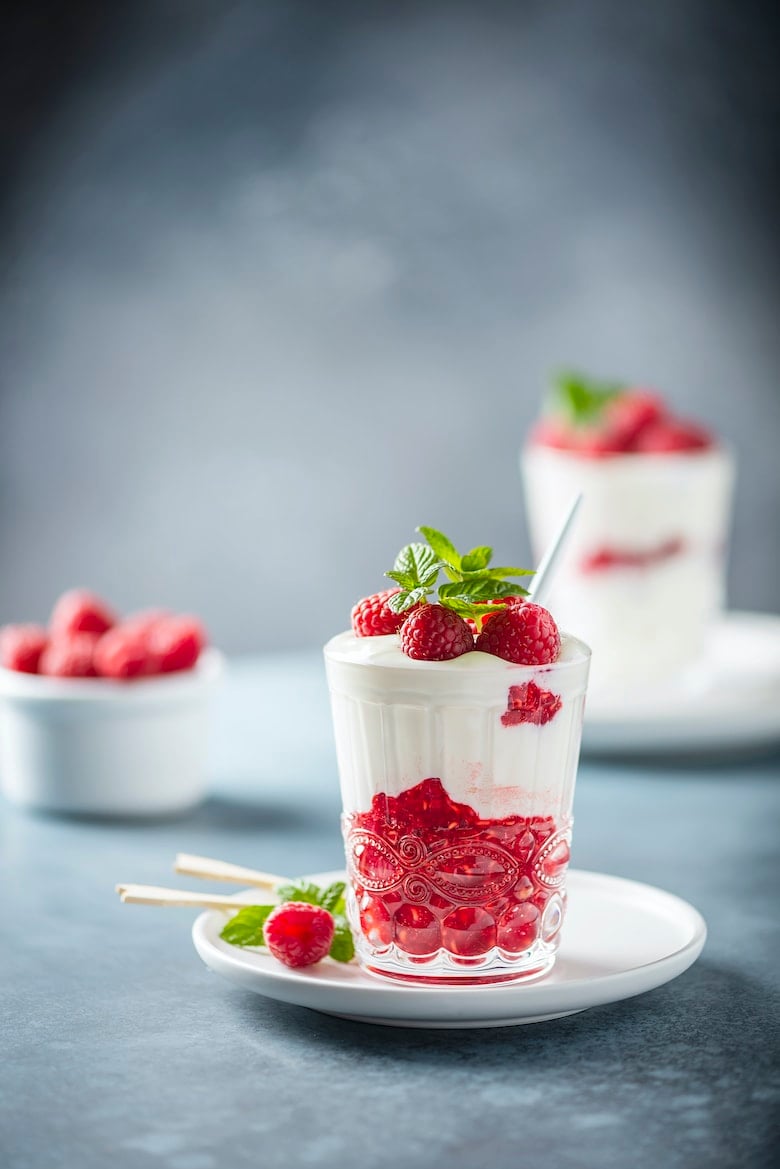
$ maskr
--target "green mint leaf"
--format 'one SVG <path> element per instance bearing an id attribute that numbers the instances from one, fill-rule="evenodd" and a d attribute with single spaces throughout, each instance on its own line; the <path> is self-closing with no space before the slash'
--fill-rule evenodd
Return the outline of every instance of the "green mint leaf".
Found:
<path id="1" fill-rule="evenodd" d="M 346 918 L 343 914 L 334 914 L 335 926 L 335 931 L 329 954 L 329 956 L 339 962 L 348 963 L 354 958 L 354 942 L 350 928 Z"/>
<path id="2" fill-rule="evenodd" d="M 451 540 L 438 530 L 427 526 L 421 526 L 416 530 L 424 536 L 436 556 L 450 566 L 457 569 L 461 567 L 461 558 Z"/>
<path id="3" fill-rule="evenodd" d="M 554 379 L 554 392 L 553 405 L 556 413 L 561 413 L 572 423 L 578 426 L 598 423 L 607 404 L 625 390 L 624 384 L 611 382 L 601 382 L 587 378 L 578 373 L 561 372 Z"/>
<path id="4" fill-rule="evenodd" d="M 430 587 L 421 587 L 416 589 L 405 591 L 395 595 L 389 599 L 387 603 L 389 608 L 396 613 L 401 613 L 406 611 L 424 599 L 432 590 Z"/>
<path id="5" fill-rule="evenodd" d="M 411 573 L 399 572 L 391 570 L 384 574 L 401 586 L 401 588 L 406 590 L 414 588 L 417 583 Z"/>
<path id="6" fill-rule="evenodd" d="M 443 604 L 446 599 L 453 597 L 474 598 L 483 598 L 489 600 L 501 594 L 502 582 L 482 577 L 476 577 L 440 586 L 439 591 L 439 597 Z"/>
<path id="7" fill-rule="evenodd" d="M 484 546 L 478 546 L 462 557 L 460 568 L 464 571 L 472 571 L 485 569 L 489 563 L 493 553 L 492 547 Z"/>
<path id="8" fill-rule="evenodd" d="M 491 576 L 498 579 L 502 579 L 511 576 L 533 576 L 536 570 L 532 570 L 518 567 L 491 567 L 489 570 Z"/>
<path id="9" fill-rule="evenodd" d="M 326 887 L 320 894 L 319 904 L 334 915 L 339 912 L 338 906 L 343 903 L 346 883 L 342 881 L 337 881 Z"/>
<path id="10" fill-rule="evenodd" d="M 300 881 L 280 886 L 276 889 L 280 903 L 291 901 L 304 902 L 316 905 L 320 905 L 321 890 L 317 885 L 307 881 Z"/>
<path id="11" fill-rule="evenodd" d="M 229 920 L 223 928 L 220 934 L 221 938 L 230 944 L 243 947 L 265 945 L 263 927 L 266 919 L 276 906 L 272 905 L 255 905 L 244 907 Z"/>
<path id="12" fill-rule="evenodd" d="M 393 572 L 407 574 L 412 580 L 413 585 L 419 585 L 424 577 L 429 573 L 433 566 L 438 564 L 438 556 L 431 546 L 420 543 L 412 543 L 407 545 L 398 553 L 393 568 Z"/>

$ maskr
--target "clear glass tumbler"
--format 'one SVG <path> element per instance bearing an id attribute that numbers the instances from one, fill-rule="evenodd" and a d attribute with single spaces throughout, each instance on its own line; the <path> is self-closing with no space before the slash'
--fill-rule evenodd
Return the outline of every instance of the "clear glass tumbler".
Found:
<path id="1" fill-rule="evenodd" d="M 325 649 L 343 803 L 342 821 L 349 878 L 348 909 L 361 965 L 370 972 L 396 978 L 439 983 L 486 982 L 542 976 L 553 966 L 566 904 L 565 882 L 571 836 L 572 810 L 590 655 L 587 645 L 564 635 L 560 658 L 550 666 L 519 666 L 477 651 L 447 662 L 413 661 L 402 654 L 396 636 L 360 639 L 347 632 L 332 639 Z"/>

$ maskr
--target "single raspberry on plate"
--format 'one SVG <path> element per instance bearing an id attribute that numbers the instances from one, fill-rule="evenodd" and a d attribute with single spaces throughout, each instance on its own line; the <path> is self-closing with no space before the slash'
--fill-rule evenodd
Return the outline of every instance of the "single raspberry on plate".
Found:
<path id="1" fill-rule="evenodd" d="M 131 626 L 117 625 L 99 638 L 94 650 L 94 665 L 99 676 L 117 679 L 127 679 L 157 672 L 155 659 L 149 650 L 146 638 Z"/>
<path id="2" fill-rule="evenodd" d="M 561 641 L 557 626 L 550 613 L 539 605 L 527 601 L 521 606 L 504 609 L 486 623 L 476 642 L 476 649 L 518 664 L 529 665 L 545 664 L 555 661 L 560 651 Z"/>
<path id="3" fill-rule="evenodd" d="M 301 967 L 317 963 L 327 955 L 332 944 L 335 928 L 334 918 L 324 907 L 303 902 L 285 902 L 270 913 L 263 927 L 266 944 L 272 955 L 288 967 Z"/>
<path id="4" fill-rule="evenodd" d="M 411 658 L 421 660 L 450 660 L 474 649 L 474 637 L 466 621 L 451 609 L 437 604 L 422 604 L 407 617 L 401 629 L 401 646 L 404 653 Z"/>
<path id="5" fill-rule="evenodd" d="M 668 453 L 708 449 L 713 446 L 712 436 L 703 428 L 693 423 L 671 419 L 659 421 L 645 428 L 639 435 L 635 444 L 635 450 L 647 453 Z"/>
<path id="6" fill-rule="evenodd" d="M 38 672 L 43 675 L 63 677 L 94 677 L 98 674 L 94 662 L 96 645 L 100 639 L 97 633 L 77 633 L 70 636 L 61 636 L 51 640 L 41 655 Z"/>
<path id="7" fill-rule="evenodd" d="M 201 622 L 193 616 L 177 616 L 158 619 L 152 624 L 145 638 L 150 658 L 154 663 L 154 667 L 150 672 L 167 673 L 191 669 L 197 662 L 201 651 L 207 643 L 205 630 Z"/>
<path id="8" fill-rule="evenodd" d="M 401 591 L 397 588 L 390 588 L 362 599 L 351 610 L 351 622 L 353 631 L 357 637 L 369 637 L 387 635 L 397 632 L 409 614 L 405 612 L 399 614 L 392 611 L 388 605 L 389 599 Z"/>
<path id="9" fill-rule="evenodd" d="M 117 622 L 117 617 L 100 597 L 86 589 L 73 589 L 63 594 L 55 604 L 50 620 L 49 627 L 52 637 L 60 637 L 76 633 L 87 632 L 101 634 L 113 627 Z"/>
<path id="10" fill-rule="evenodd" d="M 0 665 L 7 669 L 33 674 L 38 672 L 40 659 L 49 639 L 45 628 L 35 624 L 5 625 L 0 631 Z"/>

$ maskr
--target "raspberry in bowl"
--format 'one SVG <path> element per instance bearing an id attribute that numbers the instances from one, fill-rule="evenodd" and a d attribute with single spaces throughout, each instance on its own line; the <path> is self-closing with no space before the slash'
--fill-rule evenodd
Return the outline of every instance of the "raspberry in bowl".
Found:
<path id="1" fill-rule="evenodd" d="M 726 553 L 734 475 L 732 454 L 702 426 L 677 418 L 659 395 L 645 389 L 591 382 L 580 376 L 564 375 L 556 380 L 548 411 L 531 434 L 520 456 L 532 548 L 539 555 L 555 531 L 561 514 L 576 493 L 583 492 L 582 505 L 549 594 L 550 605 L 565 627 L 577 629 L 594 651 L 591 692 L 638 691 L 662 678 L 692 674 L 705 646 L 707 633 L 724 605 Z"/>
<path id="2" fill-rule="evenodd" d="M 72 590 L 57 601 L 47 625 L 6 625 L 0 629 L 0 785 L 8 800 L 26 808 L 72 814 L 142 816 L 171 814 L 195 806 L 204 794 L 208 701 L 222 670 L 222 655 L 206 646 L 206 634 L 199 620 L 155 610 L 122 619 L 99 597 L 85 590 Z"/>
<path id="3" fill-rule="evenodd" d="M 486 982 L 539 977 L 552 969 L 565 911 L 572 810 L 590 650 L 576 638 L 560 633 L 550 613 L 529 601 L 511 577 L 526 575 L 523 569 L 490 567 L 491 549 L 482 546 L 461 557 L 442 533 L 423 527 L 428 544 L 411 544 L 398 555 L 392 574 L 400 587 L 368 606 L 406 617 L 395 632 L 374 633 L 353 618 L 353 629 L 336 636 L 324 647 L 343 803 L 342 820 L 349 878 L 348 909 L 360 964 L 371 973 L 418 983 Z"/>

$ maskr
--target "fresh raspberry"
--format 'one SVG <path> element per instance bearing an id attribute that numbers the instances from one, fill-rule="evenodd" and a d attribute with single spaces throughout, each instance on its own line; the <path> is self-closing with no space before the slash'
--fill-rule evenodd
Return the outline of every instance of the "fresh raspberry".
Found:
<path id="1" fill-rule="evenodd" d="M 391 588 L 364 598 L 353 607 L 351 614 L 351 622 L 353 631 L 357 637 L 368 637 L 392 634 L 398 631 L 408 615 L 407 611 L 399 614 L 393 612 L 388 605 L 388 600 L 402 590 L 395 588 Z"/>
<path id="2" fill-rule="evenodd" d="M 167 673 L 191 669 L 197 663 L 200 653 L 207 641 L 204 627 L 197 618 L 190 616 L 179 616 L 160 619 L 153 623 L 145 639 L 150 658 L 155 664 L 151 672 Z"/>
<path id="3" fill-rule="evenodd" d="M 157 672 L 155 659 L 150 653 L 146 638 L 131 626 L 119 624 L 99 638 L 94 653 L 94 662 L 97 673 L 101 676 L 118 679 L 127 679 Z"/>
<path id="4" fill-rule="evenodd" d="M 49 627 L 52 637 L 58 638 L 76 633 L 87 632 L 101 634 L 113 627 L 117 622 L 117 618 L 110 608 L 96 594 L 84 589 L 74 589 L 63 594 L 55 604 L 50 620 Z"/>
<path id="5" fill-rule="evenodd" d="M 545 664 L 555 661 L 560 651 L 560 634 L 550 613 L 542 607 L 531 602 L 526 602 L 521 606 L 504 609 L 486 623 L 476 642 L 476 649 L 518 664 L 529 665 Z"/>
<path id="6" fill-rule="evenodd" d="M 161 609 L 147 609 L 129 615 L 121 622 L 125 628 L 133 628 L 143 635 L 148 636 L 152 629 L 161 622 L 170 619 L 173 615 L 169 610 Z"/>
<path id="7" fill-rule="evenodd" d="M 401 629 L 401 646 L 404 653 L 411 658 L 421 660 L 450 660 L 474 649 L 474 637 L 466 621 L 451 609 L 437 604 L 422 604 L 408 616 Z"/>
<path id="8" fill-rule="evenodd" d="M 713 443 L 711 435 L 703 428 L 693 423 L 670 419 L 660 421 L 648 427 L 640 433 L 635 444 L 636 451 L 648 453 L 661 453 L 700 450 L 712 447 Z"/>
<path id="9" fill-rule="evenodd" d="M 264 928 L 265 941 L 272 955 L 288 967 L 302 967 L 317 963 L 328 954 L 333 940 L 335 925 L 333 916 L 323 907 L 303 902 L 286 902 L 274 909 L 265 921 Z"/>
<path id="10" fill-rule="evenodd" d="M 0 664 L 7 669 L 33 674 L 38 672 L 40 659 L 49 639 L 45 629 L 35 624 L 19 624 L 17 625 L 8 625 L 0 629 Z"/>
<path id="11" fill-rule="evenodd" d="M 663 418 L 665 414 L 665 405 L 660 396 L 648 390 L 634 389 L 623 393 L 607 404 L 605 411 L 606 428 L 623 451 L 632 450 L 640 434 Z"/>
<path id="12" fill-rule="evenodd" d="M 525 602 L 525 597 L 521 596 L 514 595 L 501 598 L 496 598 L 488 603 L 497 606 L 496 613 L 500 612 L 502 607 L 517 607 L 521 605 Z M 475 621 L 471 618 L 466 618 L 470 628 L 476 636 L 479 632 Z M 486 622 L 492 619 L 493 614 L 483 615 L 482 624 L 483 629 Z"/>
<path id="13" fill-rule="evenodd" d="M 95 677 L 97 673 L 94 660 L 96 647 L 100 637 L 95 633 L 78 633 L 65 637 L 58 637 L 51 640 L 41 656 L 38 671 L 43 675 L 65 677 Z"/>

